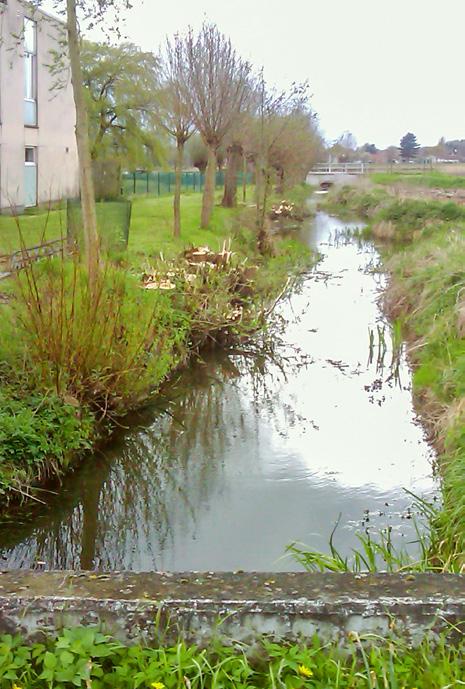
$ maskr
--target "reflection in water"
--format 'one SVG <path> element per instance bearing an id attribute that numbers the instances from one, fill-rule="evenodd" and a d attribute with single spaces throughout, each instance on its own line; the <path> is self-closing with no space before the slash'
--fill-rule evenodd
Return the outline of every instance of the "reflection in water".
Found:
<path id="1" fill-rule="evenodd" d="M 298 539 L 314 549 L 325 549 L 331 529 L 341 512 L 341 527 L 335 544 L 346 553 L 356 544 L 356 529 L 392 525 L 394 539 L 408 541 L 413 533 L 409 510 L 411 499 L 401 488 L 426 496 L 432 495 L 431 454 L 412 411 L 409 371 L 403 351 L 375 302 L 385 279 L 373 269 L 378 257 L 372 245 L 341 239 L 342 223 L 320 213 L 302 232 L 303 239 L 323 253 L 323 259 L 297 293 L 280 305 L 281 331 L 275 333 L 274 360 L 261 353 L 227 355 L 218 353 L 191 367 L 170 386 L 169 397 L 131 420 L 131 428 L 122 434 L 104 454 L 92 456 L 64 485 L 40 514 L 0 530 L 1 553 L 6 567 L 160 570 L 299 569 L 293 561 L 282 558 L 286 545 Z"/>

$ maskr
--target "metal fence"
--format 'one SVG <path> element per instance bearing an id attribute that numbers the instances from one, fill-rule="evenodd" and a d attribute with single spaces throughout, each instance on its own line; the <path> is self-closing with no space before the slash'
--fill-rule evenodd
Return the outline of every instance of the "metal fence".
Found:
<path id="1" fill-rule="evenodd" d="M 6 255 L 0 255 L 0 279 L 8 277 L 14 271 L 18 271 L 23 269 L 42 258 L 50 257 L 59 254 L 63 254 L 66 250 L 66 238 L 43 242 L 42 244 L 17 250 L 10 254 Z"/>
<path id="2" fill-rule="evenodd" d="M 98 230 L 102 247 L 108 251 L 117 251 L 127 247 L 130 227 L 132 207 L 131 201 L 124 199 L 119 199 L 115 200 L 99 202 L 96 206 Z M 75 243 L 82 248 L 83 241 L 82 232 L 82 213 L 80 200 L 67 200 L 67 233 L 68 241 Z"/>
<path id="3" fill-rule="evenodd" d="M 122 190 L 124 195 L 128 195 L 132 194 L 136 195 L 147 194 L 158 196 L 174 194 L 175 184 L 175 172 L 153 172 L 137 171 L 123 173 L 122 180 Z M 205 174 L 196 171 L 182 172 L 181 183 L 181 188 L 183 192 L 198 192 L 203 190 L 205 181 Z M 224 171 L 216 171 L 216 188 L 224 186 Z M 249 185 L 252 181 L 252 174 L 247 172 L 246 180 Z M 243 176 L 241 172 L 238 175 L 238 184 L 243 184 Z"/>

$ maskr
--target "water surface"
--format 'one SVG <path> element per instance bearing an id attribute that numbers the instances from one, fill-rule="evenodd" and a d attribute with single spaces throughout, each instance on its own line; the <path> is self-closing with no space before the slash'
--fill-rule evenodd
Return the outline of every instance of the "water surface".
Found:
<path id="1" fill-rule="evenodd" d="M 313 549 L 326 550 L 328 538 L 340 514 L 340 524 L 334 540 L 344 554 L 357 544 L 356 531 L 391 527 L 395 541 L 408 543 L 414 539 L 411 511 L 412 498 L 404 489 L 426 497 L 433 496 L 432 454 L 412 408 L 411 373 L 402 350 L 392 347 L 390 328 L 377 303 L 386 278 L 376 271 L 379 256 L 372 244 L 346 239 L 342 233 L 347 224 L 320 212 L 301 230 L 302 239 L 324 256 L 297 292 L 279 305 L 280 326 L 273 337 L 274 360 L 259 351 L 255 356 L 217 353 L 192 366 L 174 382 L 165 401 L 132 419 L 132 427 L 119 435 L 107 452 L 90 457 L 34 518 L 0 528 L 0 550 L 4 568 L 27 567 L 122 570 L 294 570 L 300 567 L 284 553 L 287 544 L 301 540 Z"/>

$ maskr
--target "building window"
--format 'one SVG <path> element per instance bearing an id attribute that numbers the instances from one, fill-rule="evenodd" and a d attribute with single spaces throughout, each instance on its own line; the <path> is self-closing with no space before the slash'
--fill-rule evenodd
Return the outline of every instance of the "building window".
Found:
<path id="1" fill-rule="evenodd" d="M 25 150 L 25 163 L 35 164 L 35 148 L 33 147 L 26 147 Z"/>
<path id="2" fill-rule="evenodd" d="M 30 19 L 24 18 L 24 89 L 25 117 L 24 121 L 27 126 L 37 126 L 37 23 Z"/>
<path id="3" fill-rule="evenodd" d="M 37 205 L 37 187 L 38 181 L 37 150 L 35 147 L 26 147 L 25 150 L 24 185 L 24 207 L 32 207 Z"/>

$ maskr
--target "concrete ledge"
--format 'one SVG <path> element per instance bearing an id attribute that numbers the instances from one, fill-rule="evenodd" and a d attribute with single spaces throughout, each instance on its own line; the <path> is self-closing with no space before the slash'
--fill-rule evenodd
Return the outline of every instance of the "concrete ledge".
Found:
<path id="1" fill-rule="evenodd" d="M 0 633 L 21 633 L 29 639 L 36 638 L 42 633 L 52 633 L 65 626 L 98 625 L 122 641 L 138 640 L 147 643 L 174 643 L 179 637 L 202 644 L 217 636 L 252 642 L 260 635 L 269 634 L 275 638 L 292 640 L 317 634 L 324 640 L 338 639 L 352 631 L 363 634 L 372 632 L 384 636 L 394 629 L 415 641 L 427 632 L 435 634 L 451 623 L 458 625 L 465 620 L 465 576 L 426 574 L 410 575 L 373 575 L 282 573 L 118 573 L 106 574 L 70 572 L 46 572 L 18 571 L 0 573 Z"/>

